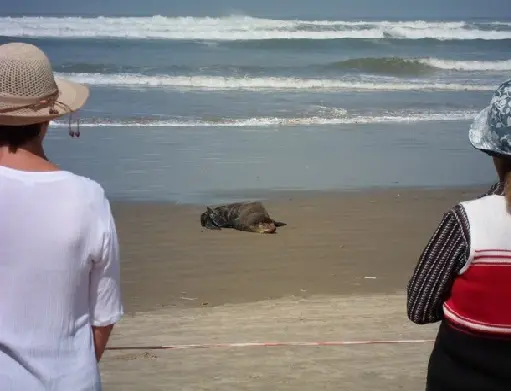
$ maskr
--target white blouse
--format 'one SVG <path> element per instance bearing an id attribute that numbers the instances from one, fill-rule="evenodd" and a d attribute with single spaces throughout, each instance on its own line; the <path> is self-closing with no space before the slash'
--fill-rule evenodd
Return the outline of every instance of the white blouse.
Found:
<path id="1" fill-rule="evenodd" d="M 116 323 L 123 314 L 120 287 L 119 249 L 115 223 L 110 209 L 110 205 L 101 186 L 92 180 L 66 171 L 46 172 L 26 172 L 0 166 L 0 390 L 5 391 L 17 390 L 38 391 L 101 390 L 99 369 L 96 362 L 91 325 L 100 326 Z"/>

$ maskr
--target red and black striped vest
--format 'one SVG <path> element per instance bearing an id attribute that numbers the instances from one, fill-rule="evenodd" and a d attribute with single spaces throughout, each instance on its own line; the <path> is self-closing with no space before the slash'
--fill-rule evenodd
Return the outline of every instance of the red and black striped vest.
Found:
<path id="1" fill-rule="evenodd" d="M 470 255 L 467 263 L 456 278 L 453 285 L 450 296 L 444 304 L 444 315 L 446 320 L 454 326 L 467 330 L 485 334 L 511 336 L 511 215 L 506 210 L 506 199 L 502 196 L 493 195 L 462 203 L 467 215 L 470 227 Z"/>

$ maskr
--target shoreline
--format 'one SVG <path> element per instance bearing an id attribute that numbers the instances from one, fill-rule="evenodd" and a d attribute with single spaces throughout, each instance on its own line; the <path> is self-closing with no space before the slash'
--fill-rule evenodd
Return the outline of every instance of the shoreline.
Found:
<path id="1" fill-rule="evenodd" d="M 131 199 L 116 197 L 111 197 L 107 194 L 112 205 L 114 206 L 131 205 L 172 205 L 176 207 L 193 208 L 209 205 L 216 205 L 242 201 L 257 201 L 273 203 L 291 199 L 300 199 L 344 196 L 355 195 L 353 194 L 378 195 L 393 192 L 397 193 L 438 192 L 454 192 L 462 195 L 467 194 L 472 194 L 483 193 L 491 186 L 498 181 L 496 177 L 495 180 L 486 183 L 466 185 L 460 184 L 456 184 L 448 186 L 440 185 L 408 186 L 395 185 L 364 187 L 339 188 L 325 189 L 253 189 L 226 191 L 216 191 L 206 192 L 199 195 L 192 197 L 187 201 L 179 201 L 167 199 L 157 199 L 153 200 L 143 199 Z M 225 198 L 225 201 L 209 203 L 196 201 L 197 196 L 200 198 L 201 196 L 217 199 Z"/>

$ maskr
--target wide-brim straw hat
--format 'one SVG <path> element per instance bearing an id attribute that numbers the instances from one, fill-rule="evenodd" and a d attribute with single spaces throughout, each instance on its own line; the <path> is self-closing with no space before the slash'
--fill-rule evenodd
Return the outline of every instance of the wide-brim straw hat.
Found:
<path id="1" fill-rule="evenodd" d="M 89 90 L 86 86 L 66 80 L 55 78 L 52 67 L 48 58 L 44 52 L 36 46 L 29 44 L 14 42 L 0 45 L 0 125 L 21 126 L 50 121 L 75 111 L 83 107 L 89 96 Z"/>
<path id="2" fill-rule="evenodd" d="M 511 79 L 498 86 L 491 99 L 490 105 L 483 109 L 476 117 L 470 127 L 469 134 L 469 139 L 472 145 L 477 149 L 491 155 L 495 155 L 511 157 Z"/>

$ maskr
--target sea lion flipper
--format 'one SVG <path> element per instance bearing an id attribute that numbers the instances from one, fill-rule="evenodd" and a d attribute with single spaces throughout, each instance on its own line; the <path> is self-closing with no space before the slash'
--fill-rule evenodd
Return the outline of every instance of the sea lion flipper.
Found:
<path id="1" fill-rule="evenodd" d="M 207 208 L 207 212 L 202 213 L 200 218 L 201 226 L 211 230 L 219 230 L 221 229 L 219 225 L 215 222 L 215 215 L 212 209 L 208 207 Z"/>
<path id="2" fill-rule="evenodd" d="M 213 220 L 208 216 L 201 218 L 201 226 L 207 229 L 212 230 L 220 230 L 221 228 L 215 224 Z"/>
<path id="3" fill-rule="evenodd" d="M 215 225 L 212 221 L 208 221 L 205 225 L 204 227 L 207 229 L 214 230 L 221 230 L 221 228 Z"/>
<path id="4" fill-rule="evenodd" d="M 276 227 L 286 226 L 287 225 L 286 223 L 273 220 Z"/>

